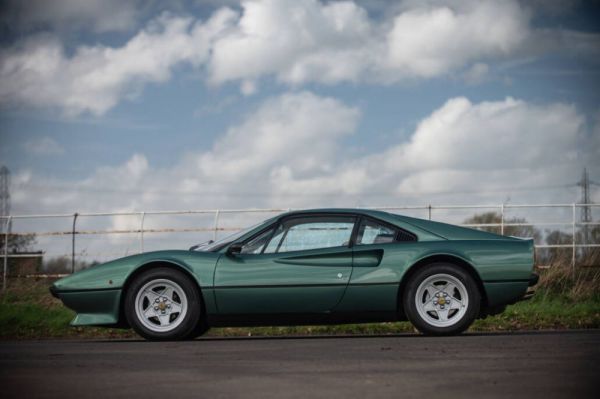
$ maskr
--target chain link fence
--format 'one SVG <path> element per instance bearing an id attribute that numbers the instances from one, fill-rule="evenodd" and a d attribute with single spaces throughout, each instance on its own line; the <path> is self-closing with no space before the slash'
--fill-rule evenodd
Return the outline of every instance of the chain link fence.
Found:
<path id="1" fill-rule="evenodd" d="M 2 245 L 0 257 L 3 261 L 3 288 L 14 265 L 27 259 L 37 259 L 36 272 L 43 273 L 50 259 L 58 259 L 70 263 L 64 272 L 73 272 L 94 262 L 152 250 L 172 248 L 187 248 L 198 242 L 215 239 L 224 234 L 231 233 L 291 209 L 228 209 L 88 213 L 23 215 L 0 216 L 2 227 Z M 361 207 L 456 224 L 524 238 L 534 238 L 538 263 L 549 263 L 549 255 L 560 253 L 563 259 L 568 256 L 571 266 L 575 267 L 591 253 L 600 254 L 600 223 L 581 219 L 581 211 L 586 208 L 586 214 L 592 215 L 600 209 L 600 204 L 542 204 L 444 205 L 397 206 L 387 207 Z"/>

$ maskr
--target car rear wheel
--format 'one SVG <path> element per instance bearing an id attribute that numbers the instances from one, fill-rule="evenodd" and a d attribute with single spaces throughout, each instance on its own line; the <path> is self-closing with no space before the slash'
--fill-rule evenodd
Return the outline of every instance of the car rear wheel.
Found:
<path id="1" fill-rule="evenodd" d="M 418 330 L 427 335 L 452 335 L 461 333 L 471 325 L 479 313 L 481 298 L 477 284 L 470 274 L 461 268 L 447 263 L 436 263 L 420 269 L 412 276 L 406 287 L 403 298 L 404 309 L 409 319 Z"/>
<path id="2" fill-rule="evenodd" d="M 125 314 L 128 322 L 137 333 L 148 340 L 180 340 L 194 338 L 202 332 L 198 326 L 202 325 L 201 314 L 201 297 L 198 289 L 188 276 L 177 270 L 161 267 L 146 271 L 136 277 L 125 294 Z"/>

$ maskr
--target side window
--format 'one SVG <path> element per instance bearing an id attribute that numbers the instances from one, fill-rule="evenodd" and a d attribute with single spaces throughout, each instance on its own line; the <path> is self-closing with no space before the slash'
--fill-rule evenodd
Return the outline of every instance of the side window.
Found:
<path id="1" fill-rule="evenodd" d="M 266 248 L 265 253 L 284 252 L 307 250 L 314 249 L 346 246 L 350 241 L 352 232 L 354 225 L 354 218 L 350 217 L 312 217 L 306 218 L 291 219 L 282 224 L 281 231 L 276 232 L 273 238 Z"/>
<path id="2" fill-rule="evenodd" d="M 242 248 L 241 253 L 244 254 L 260 254 L 271 236 L 273 232 L 273 229 L 268 229 L 268 230 L 246 243 Z"/>
<path id="3" fill-rule="evenodd" d="M 358 231 L 357 240 L 357 245 L 380 244 L 395 242 L 399 230 L 389 227 L 368 219 L 363 219 Z"/>

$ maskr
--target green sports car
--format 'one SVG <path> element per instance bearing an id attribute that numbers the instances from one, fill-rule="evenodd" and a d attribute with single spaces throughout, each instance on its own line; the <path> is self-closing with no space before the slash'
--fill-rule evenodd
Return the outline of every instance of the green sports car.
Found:
<path id="1" fill-rule="evenodd" d="M 195 246 L 187 250 L 170 250 L 144 253 L 118 259 L 81 271 L 55 282 L 50 289 L 52 294 L 77 313 L 71 324 L 76 326 L 95 325 L 132 328 L 148 340 L 178 340 L 195 338 L 213 326 L 325 324 L 410 320 L 422 333 L 434 335 L 457 334 L 467 329 L 475 319 L 502 312 L 507 305 L 529 297 L 528 287 L 535 285 L 533 240 L 507 237 L 463 227 L 371 210 L 343 209 L 321 209 L 289 212 L 215 242 Z"/>

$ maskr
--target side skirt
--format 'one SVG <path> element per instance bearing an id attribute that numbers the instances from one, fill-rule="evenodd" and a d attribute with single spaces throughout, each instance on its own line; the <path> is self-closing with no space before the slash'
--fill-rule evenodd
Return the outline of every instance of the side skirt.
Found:
<path id="1" fill-rule="evenodd" d="M 301 314 L 269 314 L 217 315 L 208 315 L 207 320 L 210 327 L 231 327 L 254 326 L 283 326 L 306 325 L 358 324 L 361 323 L 384 322 L 392 322 L 399 321 L 398 316 L 395 312 L 382 312 L 342 313 L 339 312 L 335 313 Z"/>

